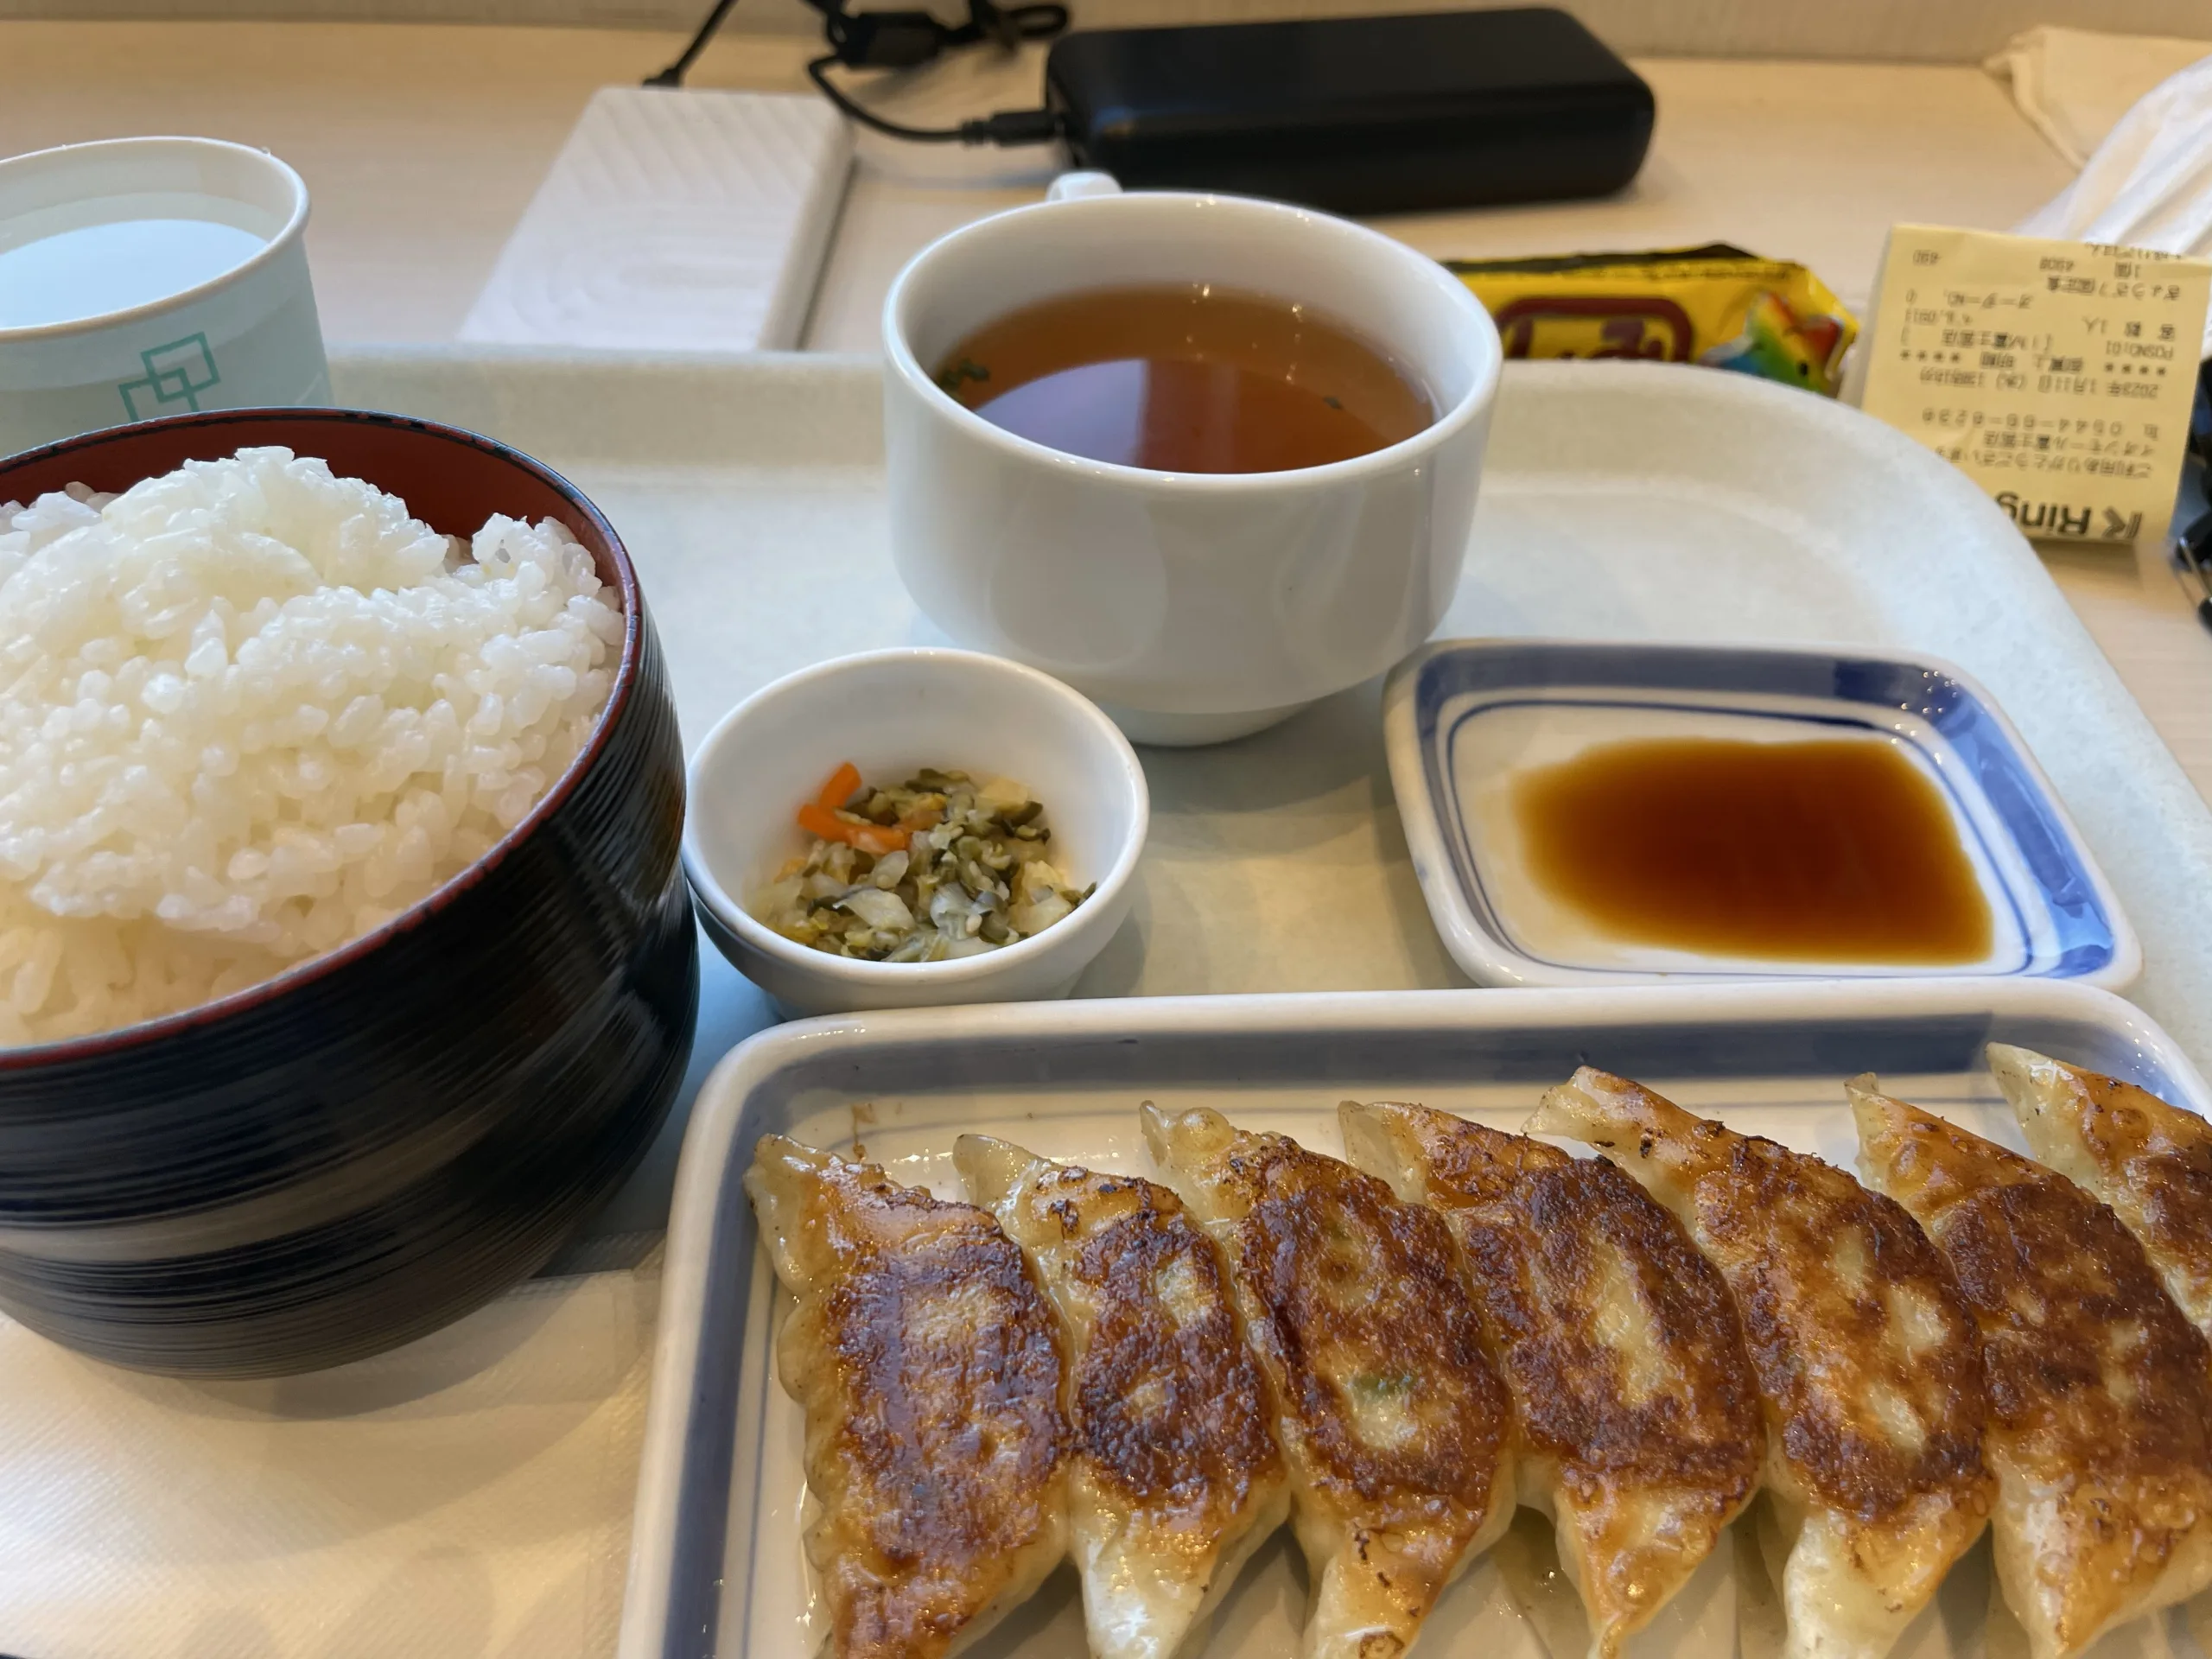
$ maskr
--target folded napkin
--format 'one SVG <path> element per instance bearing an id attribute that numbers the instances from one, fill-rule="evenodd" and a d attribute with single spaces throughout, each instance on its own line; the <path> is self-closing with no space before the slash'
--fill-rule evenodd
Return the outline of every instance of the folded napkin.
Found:
<path id="1" fill-rule="evenodd" d="M 2098 139 L 2075 182 L 2013 229 L 2019 234 L 2133 247 L 2212 258 L 2212 43 L 2094 35 L 2075 30 L 2037 29 L 2017 39 L 2008 52 L 2020 54 L 2010 71 L 2020 107 L 2064 149 L 2052 125 L 2073 137 L 2085 137 L 2097 124 L 2099 105 L 2080 89 L 2102 89 L 2101 95 L 2115 95 L 2137 78 L 2187 52 L 2197 54 L 2139 94 Z M 2212 359 L 2212 320 L 2208 320 L 2201 355 Z M 2072 102 L 2053 96 L 2054 86 L 2073 89 Z"/>
<path id="2" fill-rule="evenodd" d="M 2055 27 L 2037 27 L 2015 35 L 2003 49 L 1986 60 L 1984 67 L 1995 78 L 2008 84 L 2019 110 L 2070 165 L 2079 168 L 2137 101 L 2169 77 L 2212 53 L 2212 40 L 2116 35 Z"/>

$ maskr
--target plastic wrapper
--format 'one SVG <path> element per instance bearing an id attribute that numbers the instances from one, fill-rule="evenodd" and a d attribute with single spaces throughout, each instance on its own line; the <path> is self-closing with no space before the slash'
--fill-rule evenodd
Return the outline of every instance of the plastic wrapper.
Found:
<path id="1" fill-rule="evenodd" d="M 1484 302 L 1497 323 L 1508 358 L 1623 358 L 1694 363 L 1747 372 L 1834 396 L 1840 384 L 1843 359 L 1858 333 L 1859 322 L 1808 268 L 1790 262 L 1763 258 L 1724 243 L 1694 248 L 1496 261 L 1446 261 L 1447 266 Z"/>

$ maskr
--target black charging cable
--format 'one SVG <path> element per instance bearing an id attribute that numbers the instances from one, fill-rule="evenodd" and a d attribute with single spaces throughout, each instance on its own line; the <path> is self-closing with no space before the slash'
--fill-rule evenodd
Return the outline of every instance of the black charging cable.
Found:
<path id="1" fill-rule="evenodd" d="M 729 12 L 734 9 L 736 0 L 717 0 L 708 16 L 677 59 L 657 73 L 648 77 L 640 84 L 646 88 L 681 88 L 686 75 L 698 57 L 718 32 Z"/>
<path id="2" fill-rule="evenodd" d="M 1001 111 L 946 128 L 919 128 L 888 120 L 858 104 L 830 77 L 832 67 L 907 70 L 922 67 L 950 51 L 991 42 L 1009 53 L 1025 41 L 1051 39 L 1066 29 L 1071 17 L 1066 5 L 1047 2 L 1001 7 L 990 0 L 967 0 L 967 21 L 948 26 L 926 11 L 848 12 L 842 0 L 806 0 L 823 17 L 829 53 L 809 62 L 806 73 L 827 99 L 851 120 L 887 136 L 912 142 L 1017 145 L 1050 142 L 1059 137 L 1064 127 L 1058 112 L 1045 109 Z M 644 81 L 647 87 L 677 87 L 734 6 L 736 0 L 718 0 L 681 54 L 664 69 Z"/>

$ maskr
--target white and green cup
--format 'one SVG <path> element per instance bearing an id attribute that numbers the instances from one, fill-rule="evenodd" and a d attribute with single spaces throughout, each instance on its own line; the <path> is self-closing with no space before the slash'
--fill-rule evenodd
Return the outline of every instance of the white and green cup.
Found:
<path id="1" fill-rule="evenodd" d="M 0 160 L 0 455 L 99 428 L 206 409 L 330 404 L 328 373 L 302 238 L 310 206 L 305 184 L 292 168 L 264 152 L 236 143 L 194 137 L 139 137 L 69 145 Z"/>

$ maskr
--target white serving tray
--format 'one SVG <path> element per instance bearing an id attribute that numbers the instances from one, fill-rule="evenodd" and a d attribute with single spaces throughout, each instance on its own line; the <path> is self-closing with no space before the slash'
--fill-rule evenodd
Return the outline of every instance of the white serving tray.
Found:
<path id="1" fill-rule="evenodd" d="M 2037 756 L 2139 930 L 2146 969 L 2133 994 L 2192 1055 L 2212 1058 L 2212 817 L 2025 544 L 1998 511 L 1947 464 L 1885 428 L 1818 398 L 1738 375 L 1646 364 L 1511 364 L 1504 376 L 1470 562 L 1440 633 L 1866 646 L 1955 661 L 1993 692 Z M 574 478 L 605 507 L 633 552 L 670 657 L 682 725 L 693 741 L 741 697 L 781 674 L 842 652 L 933 639 L 893 573 L 886 535 L 877 368 L 867 359 L 768 357 L 649 361 L 577 353 L 405 348 L 336 354 L 332 366 L 341 399 L 468 425 L 531 450 Z M 1078 985 L 1077 996 L 1464 987 L 1428 920 L 1392 800 L 1380 736 L 1379 684 L 1370 683 L 1256 737 L 1215 749 L 1145 753 L 1155 815 L 1132 919 Z M 659 1367 L 625 1649 L 631 1658 L 713 1652 L 725 1631 L 721 1553 L 677 1590 L 666 1540 L 725 1536 L 730 1459 L 709 1458 L 705 1511 L 665 1508 L 672 1415 L 702 1381 L 734 1381 L 743 1352 L 729 1345 Z M 709 950 L 692 1077 L 771 1019 L 764 1001 Z M 658 1224 L 673 1165 L 673 1135 L 601 1226 L 607 1231 Z M 699 1340 L 697 1288 L 671 1287 L 663 1339 Z M 1014 1025 L 1052 1015 L 1113 1021 L 1119 1008 L 1000 1011 Z M 787 1523 L 771 1580 L 797 1583 L 797 1547 Z M 1971 1565 L 1945 1608 L 1973 1630 Z M 721 1290 L 743 1298 L 762 1269 L 738 1262 Z M 790 1625 L 756 1659 L 798 1659 Z M 1859 1045 L 1822 1073 L 1831 1082 L 1870 1058 Z M 1020 1651 L 1019 1624 L 1011 1629 L 989 1659 Z M 1504 1659 L 1538 1659 L 1524 1630 Z"/>
<path id="2" fill-rule="evenodd" d="M 1506 365 L 1468 568 L 1439 636 L 1509 635 L 1867 646 L 1956 662 L 1995 696 L 2049 776 L 2139 932 L 2146 968 L 2133 995 L 2199 1059 L 2212 1063 L 2212 817 L 2016 530 L 1956 469 L 1886 427 L 1823 399 L 1745 375 L 1643 363 L 1557 362 Z M 493 348 L 401 347 L 335 353 L 333 379 L 342 401 L 458 423 L 521 446 L 574 478 L 605 508 L 632 550 L 670 658 L 683 729 L 694 743 L 737 700 L 782 673 L 851 650 L 941 639 L 915 612 L 891 567 L 885 524 L 878 371 L 872 359 L 806 355 L 655 359 Z M 1269 732 L 1216 749 L 1144 752 L 1155 817 L 1132 921 L 1077 987 L 1077 995 L 1437 988 L 1466 985 L 1430 925 L 1393 804 L 1380 734 L 1379 681 L 1346 692 Z M 708 951 L 695 1082 L 706 1064 L 771 1017 L 753 989 Z"/>
<path id="3" fill-rule="evenodd" d="M 2060 982 L 1920 981 L 1086 1001 L 855 1015 L 799 1023 L 750 1040 L 717 1067 L 693 1110 L 673 1215 L 620 1653 L 627 1659 L 797 1659 L 810 1652 L 810 1585 L 803 1552 L 803 1415 L 774 1379 L 771 1344 L 789 1299 L 775 1288 L 739 1182 L 758 1135 L 772 1131 L 885 1164 L 897 1179 L 961 1196 L 949 1154 L 958 1133 L 981 1130 L 1090 1167 L 1149 1173 L 1135 1112 L 1139 1101 L 1216 1106 L 1243 1125 L 1287 1133 L 1317 1150 L 1342 1153 L 1333 1109 L 1344 1097 L 1412 1099 L 1517 1128 L 1543 1090 L 1586 1060 L 1637 1077 L 1685 1104 L 1848 1166 L 1856 1149 L 1842 1079 L 1871 1068 L 1888 1089 L 2015 1147 L 2024 1144 L 1980 1057 L 1986 1040 L 2014 1041 L 2132 1079 L 2202 1112 L 2212 1104 L 2195 1069 L 2140 1012 L 2107 993 Z M 1578 1609 L 1508 1551 L 1478 1560 L 1433 1612 L 1419 1649 L 1425 1659 L 1584 1659 Z M 1629 1659 L 1777 1659 L 1776 1620 L 1732 1543 L 1629 1648 Z M 1295 1650 L 1306 1586 L 1285 1534 L 1263 1550 L 1225 1602 L 1202 1659 L 1277 1659 Z M 1894 1651 L 1896 1659 L 2003 1659 L 1985 1542 L 1962 1560 Z M 1075 1581 L 1066 1569 L 972 1651 L 980 1659 L 1082 1659 L 1086 1651 Z M 2186 1613 L 2176 1610 L 2108 1637 L 2096 1659 L 2203 1659 Z"/>

